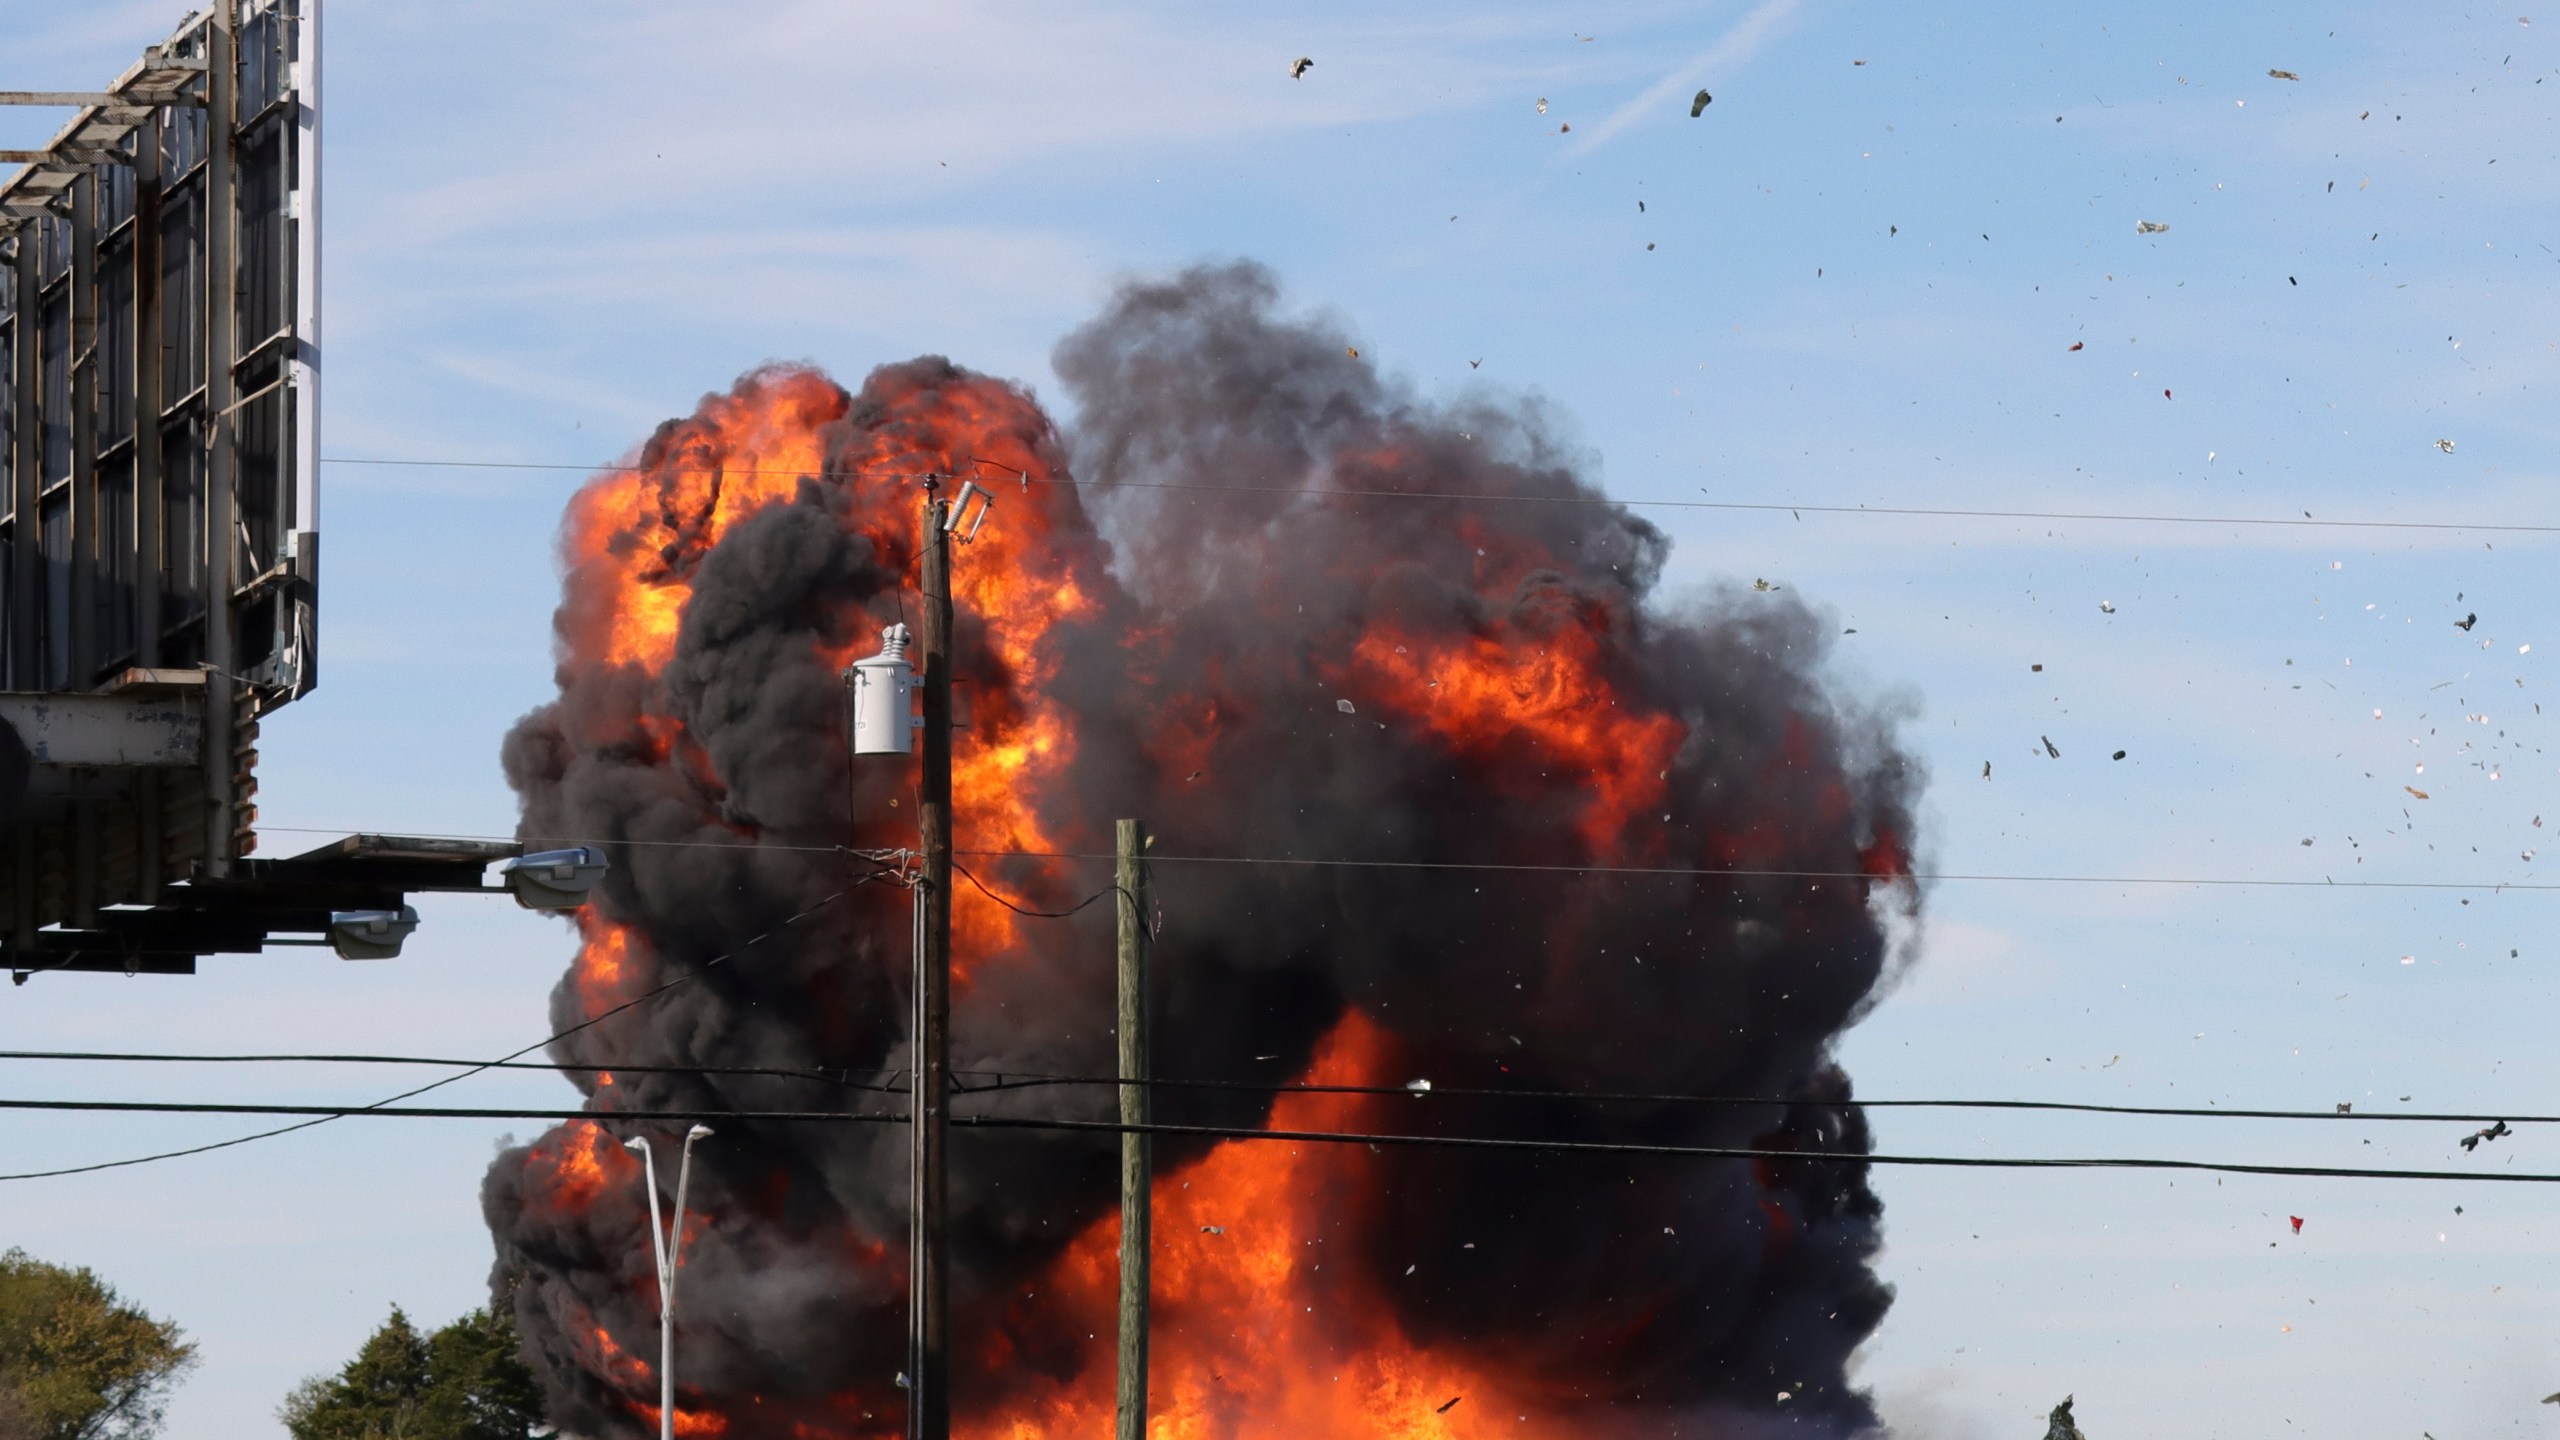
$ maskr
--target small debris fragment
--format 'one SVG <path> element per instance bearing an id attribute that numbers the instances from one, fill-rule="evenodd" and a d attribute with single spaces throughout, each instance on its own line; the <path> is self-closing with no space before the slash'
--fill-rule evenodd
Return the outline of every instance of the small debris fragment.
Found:
<path id="1" fill-rule="evenodd" d="M 1408 1082 L 1406 1087 L 1411 1093 L 1420 1094 L 1429 1092 L 1432 1088 L 1430 1080 L 1424 1078 L 1418 1078 Z"/>
<path id="2" fill-rule="evenodd" d="M 2292 1232 L 2298 1235 L 2302 1231 L 2303 1217 L 2295 1216 L 2289 1216 Z"/>
<path id="3" fill-rule="evenodd" d="M 1356 714 L 1356 708 L 1353 701 L 1347 698 L 1340 698 L 1335 702 L 1338 712 L 1346 714 Z"/>
<path id="4" fill-rule="evenodd" d="M 2466 613 L 2465 619 L 2454 622 L 2455 628 L 2468 632 L 2475 626 L 2477 618 L 2476 612 Z"/>
<path id="5" fill-rule="evenodd" d="M 1302 56 L 1296 59 L 1288 68 L 1292 79 L 1302 79 L 1304 75 L 1315 63 L 1311 58 Z"/>
<path id="6" fill-rule="evenodd" d="M 2049 737 L 2040 736 L 2045 749 L 2051 758 L 2059 759 L 2059 751 Z"/>
<path id="7" fill-rule="evenodd" d="M 2126 758 L 2127 752 L 2121 749 L 2114 752 L 2111 758 L 2116 761 L 2120 761 Z"/>
<path id="8" fill-rule="evenodd" d="M 1437 1407 L 1434 1414 L 1444 1414 L 1459 1404 L 1464 1396 L 1455 1396 Z"/>
<path id="9" fill-rule="evenodd" d="M 2299 75 L 2289 70 L 2272 68 L 2267 73 L 2272 78 L 2289 81 L 2299 81 Z"/>
<path id="10" fill-rule="evenodd" d="M 2077 352 L 2085 349 L 2085 342 L 2076 341 L 2067 347 L 2067 352 Z"/>
<path id="11" fill-rule="evenodd" d="M 2146 220 L 2138 220 L 2137 225 L 2137 233 L 2147 235 L 2167 232 L 2170 228 L 2169 223 Z"/>
<path id="12" fill-rule="evenodd" d="M 1359 358 L 1360 352 L 1354 347 L 1346 347 L 1346 352 L 1349 357 L 1354 359 Z"/>
<path id="13" fill-rule="evenodd" d="M 1549 104 L 1548 100 L 1544 97 L 1540 97 L 1536 102 L 1536 109 L 1538 113 L 1542 115 L 1548 112 Z"/>
<path id="14" fill-rule="evenodd" d="M 2048 1430 L 2045 1440 L 2086 1440 L 2077 1426 L 2072 1415 L 2073 1397 L 2067 1397 L 2050 1412 Z"/>
<path id="15" fill-rule="evenodd" d="M 2431 798 L 2428 792 L 2419 790 L 2412 786 L 2404 786 L 2404 790 L 2418 800 L 2427 800 Z"/>
<path id="16" fill-rule="evenodd" d="M 2044 668 L 2043 663 L 2031 663 L 2031 671 L 2035 673 L 2041 673 Z"/>
<path id="17" fill-rule="evenodd" d="M 2501 1119 L 2490 1126 L 2462 1138 L 2461 1145 L 2466 1152 L 2473 1151 L 2484 1141 L 2491 1141 L 2513 1133 L 2505 1121 Z"/>
<path id="18" fill-rule="evenodd" d="M 2337 1102 L 2335 1109 L 2337 1114 L 2343 1115 L 2352 1114 L 2352 1102 Z"/>
<path id="19" fill-rule="evenodd" d="M 2113 614 L 2116 610 L 2111 601 L 2103 600 L 2099 604 L 2102 613 Z"/>
<path id="20" fill-rule="evenodd" d="M 2454 453 L 2455 447 L 2455 442 L 2446 438 L 2440 438 L 2434 442 L 2435 446 L 2440 452 L 2448 454 Z"/>
<path id="21" fill-rule="evenodd" d="M 1696 92 L 1690 113 L 1693 118 L 1698 118 L 1706 107 L 1712 102 L 1712 97 L 1709 91 L 1702 89 Z"/>
<path id="22" fill-rule="evenodd" d="M 1223 1235 L 1225 1231 L 1223 1226 L 1211 1225 L 1203 1225 L 1200 1232 L 1215 1235 Z"/>
<path id="23" fill-rule="evenodd" d="M 1783 587 L 1768 581 L 1764 578 L 1755 578 L 1753 589 L 1757 592 L 1774 592 L 1782 589 Z"/>

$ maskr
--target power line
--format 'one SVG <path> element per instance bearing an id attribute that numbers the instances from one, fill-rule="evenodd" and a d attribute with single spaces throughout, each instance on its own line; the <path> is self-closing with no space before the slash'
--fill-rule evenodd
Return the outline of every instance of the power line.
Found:
<path id="1" fill-rule="evenodd" d="M 212 1064 L 300 1063 L 439 1067 L 458 1067 L 476 1070 L 518 1070 L 560 1074 L 666 1074 L 696 1076 L 799 1078 L 850 1088 L 904 1094 L 903 1088 L 870 1085 L 850 1078 L 854 1074 L 896 1075 L 904 1072 L 880 1067 L 865 1068 L 632 1064 L 508 1060 L 484 1061 L 463 1058 L 366 1054 L 302 1053 L 210 1054 L 0 1050 L 0 1060 L 80 1062 Z"/>
<path id="2" fill-rule="evenodd" d="M 984 1129 L 1024 1129 L 1062 1132 L 1159 1134 L 1235 1140 L 1446 1148 L 1542 1153 L 1988 1169 L 2127 1169 L 2192 1171 L 2294 1177 L 2560 1183 L 2560 1174 L 2277 1165 L 2135 1157 L 2020 1157 L 1875 1154 L 1634 1142 L 1578 1141 L 1114 1122 L 1028 1117 L 954 1115 L 950 1123 Z M 653 1110 L 629 1112 L 482 1107 L 356 1107 L 198 1102 L 37 1100 L 0 1099 L 0 1110 L 137 1113 L 302 1115 L 319 1117 L 312 1124 L 341 1118 L 516 1119 L 596 1123 L 615 1120 L 665 1122 L 720 1120 L 783 1123 L 904 1123 L 906 1115 L 894 1112 Z"/>
<path id="3" fill-rule="evenodd" d="M 342 1110 L 320 1113 L 317 1118 L 225 1140 L 141 1156 L 49 1170 L 0 1174 L 0 1182 L 47 1178 L 116 1169 L 206 1153 L 312 1128 L 348 1114 L 371 1113 L 515 1060 L 586 1029 L 694 979 L 834 902 L 846 892 L 839 890 L 734 948 L 651 990 L 491 1062 L 474 1062 L 469 1068 L 352 1111 Z M 319 1113 L 299 1111 L 244 1112 L 245 1113 Z M 867 883 L 873 876 L 852 882 Z"/>
<path id="4" fill-rule="evenodd" d="M 1034 1087 L 1142 1085 L 1178 1089 L 1223 1089 L 1256 1093 L 1376 1095 L 1425 1100 L 1444 1097 L 1595 1103 L 1647 1103 L 1751 1106 L 2001 1110 L 2189 1118 L 2378 1122 L 2560 1124 L 2560 1116 L 2498 1112 L 2463 1113 L 2152 1106 L 2008 1099 L 1826 1099 L 1797 1097 L 1434 1085 L 1419 1093 L 1407 1086 L 1156 1077 L 1139 1079 L 1010 1071 L 954 1070 L 954 1076 L 987 1077 L 994 1083 L 966 1086 L 960 1093 L 976 1096 Z M 854 1081 L 853 1074 L 899 1077 L 904 1069 L 892 1067 L 802 1067 L 483 1061 L 444 1057 L 343 1053 L 202 1053 L 0 1050 L 0 1061 L 210 1064 L 302 1063 L 503 1069 L 558 1073 L 655 1074 L 802 1079 L 858 1090 L 904 1094 L 904 1086 Z"/>
<path id="5" fill-rule="evenodd" d="M 1981 1157 L 1847 1153 L 1621 1142 L 1525 1140 L 1495 1137 L 1429 1136 L 1322 1131 L 1266 1130 L 1158 1123 L 1136 1124 L 1029 1117 L 953 1116 L 954 1126 L 1155 1134 L 1347 1144 L 1437 1146 L 1454 1148 L 1785 1161 L 1827 1161 L 1881 1165 L 1954 1168 L 2100 1169 L 2176 1170 L 2277 1176 L 2429 1180 L 2480 1180 L 2507 1183 L 2560 1183 L 2560 1174 L 2434 1171 L 2351 1167 L 2293 1166 L 2145 1158 L 2097 1157 Z"/>
<path id="6" fill-rule="evenodd" d="M 2560 1115 L 2476 1114 L 2146 1106 L 2077 1102 L 1991 1099 L 1824 1099 L 1800 1097 L 1706 1095 L 1694 1093 L 1624 1092 L 1433 1085 L 1418 1091 L 1409 1086 L 1162 1078 L 1144 1079 L 987 1071 L 955 1071 L 961 1075 L 996 1077 L 997 1084 L 973 1086 L 965 1093 L 982 1094 L 1041 1086 L 1102 1086 L 1138 1085 L 1182 1089 L 1225 1089 L 1261 1093 L 1377 1095 L 1426 1100 L 1441 1096 L 1600 1103 L 1605 1102 L 1881 1109 L 1965 1109 L 2202 1118 L 2461 1123 L 2560 1124 Z"/>
<path id="7" fill-rule="evenodd" d="M 2560 891 L 2560 883 L 2272 879 L 2243 877 L 2171 877 L 1919 872 L 1880 875 L 1869 871 L 1735 868 L 1618 866 L 1592 863 L 1531 864 L 1498 862 L 1414 861 L 1254 856 L 1149 854 L 1150 862 L 1506 873 L 1619 875 L 1623 876 L 1848 880 L 1882 883 L 1976 881 L 1980 882 L 2268 888 L 2523 891 Z M 956 852 L 976 857 L 1112 860 L 1113 855 L 1091 852 L 977 850 Z"/>
<path id="8" fill-rule="evenodd" d="M 1301 486 L 1129 481 L 1088 481 L 1042 476 L 1025 478 L 1031 483 L 1102 489 L 1133 489 L 1294 495 L 1312 498 L 1393 499 L 1546 504 L 1880 516 L 2339 529 L 2453 531 L 2543 534 L 2560 532 L 2560 525 L 2493 522 L 2321 519 L 2313 517 L 2216 516 L 2125 512 L 2074 512 L 1926 507 L 1859 506 L 1674 499 L 1669 498 L 1337 488 L 1315 489 Z M 724 467 L 714 470 L 617 463 L 592 465 L 540 462 L 475 461 L 376 457 L 322 457 L 325 464 L 401 467 L 648 473 L 687 475 L 814 475 L 813 468 Z M 871 472 L 870 478 L 895 479 L 920 478 L 922 472 Z"/>
<path id="9" fill-rule="evenodd" d="M 1128 893 L 1115 883 L 1095 892 L 1073 906 L 1063 911 L 1043 911 L 1028 908 L 1001 895 L 988 887 L 972 872 L 955 860 L 952 867 L 983 894 L 1005 908 L 1026 917 L 1061 919 L 1071 917 L 1104 897 L 1117 893 L 1127 897 Z M 1138 903 L 1134 896 L 1128 896 L 1133 907 Z"/>
<path id="10" fill-rule="evenodd" d="M 1593 863 L 1534 864 L 1497 862 L 1381 860 L 1278 856 L 1174 855 L 1149 852 L 1149 862 L 1537 874 L 1584 874 L 1617 876 L 1951 883 L 1963 882 L 2235 888 L 2354 889 L 2491 892 L 2560 892 L 2560 883 L 2513 881 L 2420 881 L 2084 875 L 1932 871 L 1880 875 L 1869 871 L 1724 867 L 1624 866 Z M 541 836 L 550 843 L 604 845 L 622 844 L 701 848 L 852 854 L 869 860 L 875 854 L 849 847 L 706 841 L 648 841 Z M 1027 850 L 957 850 L 955 855 L 984 859 L 1057 859 L 1115 861 L 1110 853 Z M 355 833 L 343 827 L 259 826 L 263 832 L 341 834 Z M 414 838 L 512 841 L 513 836 L 427 832 Z M 1087 898 L 1086 905 L 1108 891 Z"/>

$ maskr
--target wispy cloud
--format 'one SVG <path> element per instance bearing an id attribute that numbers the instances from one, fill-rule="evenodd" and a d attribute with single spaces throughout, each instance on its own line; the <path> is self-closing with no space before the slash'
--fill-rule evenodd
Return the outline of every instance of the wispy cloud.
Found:
<path id="1" fill-rule="evenodd" d="M 1800 0 L 1763 0 L 1713 45 L 1644 90 L 1592 127 L 1576 153 L 1588 154 L 1647 117 L 1665 114 L 1671 101 L 1700 82 L 1749 61 L 1783 26 L 1798 6 Z"/>

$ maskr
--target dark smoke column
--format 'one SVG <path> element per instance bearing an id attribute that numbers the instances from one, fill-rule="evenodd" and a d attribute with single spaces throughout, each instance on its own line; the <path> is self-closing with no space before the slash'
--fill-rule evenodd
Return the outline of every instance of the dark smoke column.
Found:
<path id="1" fill-rule="evenodd" d="M 528 835 L 614 840 L 615 877 L 554 1008 L 565 1023 L 680 973 L 701 979 L 567 1041 L 564 1057 L 600 1063 L 898 1066 L 904 897 L 862 886 L 825 845 L 902 843 L 901 776 L 846 772 L 833 670 L 897 613 L 913 496 L 893 475 L 995 455 L 1031 481 L 1004 491 L 988 547 L 962 554 L 962 676 L 972 677 L 958 783 L 961 850 L 1107 851 L 1114 816 L 1144 815 L 1157 835 L 1159 1074 L 1283 1081 L 1316 1062 L 1373 1083 L 1768 1096 L 1748 1106 L 1400 1098 L 1330 1112 L 1343 1125 L 1805 1151 L 1793 1162 L 1594 1161 L 1347 1146 L 1263 1190 L 1283 1147 L 1161 1149 L 1158 1204 L 1233 1209 L 1161 1230 L 1156 1406 L 1205 1435 L 1360 1434 L 1412 1420 L 1393 1386 L 1349 1402 L 1323 1378 L 1351 1368 L 1495 1387 L 1545 1435 L 1852 1434 L 1875 1420 L 1845 1367 L 1889 1299 L 1871 1271 L 1881 1209 L 1860 1163 L 1868 1131 L 1829 1049 L 1875 995 L 1893 907 L 1909 908 L 1916 772 L 1891 739 L 1890 715 L 1839 698 L 1818 677 L 1828 627 L 1787 596 L 1728 591 L 1676 605 L 1655 597 L 1669 540 L 1597 493 L 1535 407 L 1494 399 L 1434 405 L 1377 376 L 1328 325 L 1280 318 L 1270 276 L 1240 265 L 1130 287 L 1057 350 L 1079 427 L 1063 445 L 1023 394 L 932 360 L 879 371 L 855 397 L 806 372 L 762 372 L 655 439 L 632 496 L 602 477 L 569 522 L 561 695 L 508 741 Z M 864 1126 L 722 1126 L 687 1278 L 685 1413 L 729 1436 L 895 1433 L 904 1176 L 896 1137 Z M 1080 1434 L 1110 1403 L 1108 1295 L 1084 1283 L 1115 1194 L 1108 1138 L 964 1130 L 953 1141 L 961 1430 Z M 564 1425 L 591 1435 L 638 1434 L 646 1367 L 616 1353 L 649 1332 L 636 1192 L 608 1139 L 573 1126 L 499 1160 L 486 1188 L 502 1291 L 511 1295 Z M 956 1067 L 1099 1074 L 1111 1069 L 1108 906 L 1059 922 L 1015 917 L 960 887 Z M 791 1080 L 628 1076 L 595 1091 L 595 1108 L 863 1105 Z M 1064 909 L 1108 878 L 1059 861 L 979 856 L 978 877 L 1036 909 Z M 1162 1121 L 1258 1125 L 1272 1102 L 1247 1090 L 1174 1091 L 1158 1097 Z M 1107 1118 L 1110 1091 L 1026 1090 L 974 1101 L 984 1112 Z M 682 623 L 660 653 L 622 638 L 640 595 L 683 587 Z M 808 469 L 805 483 L 741 480 L 745 457 L 783 453 Z M 1219 1266 L 1276 1256 L 1286 1280 L 1230 1285 Z M 1365 862 L 1354 866 L 1184 863 L 1192 855 Z M 728 474 L 715 495 L 681 476 Z"/>

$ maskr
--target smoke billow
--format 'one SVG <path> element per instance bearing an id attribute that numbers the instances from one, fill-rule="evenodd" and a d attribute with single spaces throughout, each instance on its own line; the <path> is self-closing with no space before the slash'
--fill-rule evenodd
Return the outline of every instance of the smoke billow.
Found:
<path id="1" fill-rule="evenodd" d="M 1079 418 L 1062 436 L 1025 392 L 932 358 L 881 369 L 852 396 L 805 369 L 755 372 L 583 490 L 565 527 L 558 700 L 525 717 L 504 749 L 528 841 L 603 841 L 614 862 L 552 1007 L 565 1028 L 682 976 L 689 979 L 556 1045 L 576 1065 L 822 1067 L 878 1084 L 903 1064 L 908 899 L 844 848 L 911 844 L 912 763 L 848 760 L 841 669 L 905 611 L 924 473 L 1002 481 L 987 532 L 958 554 L 958 845 L 978 881 L 1030 909 L 1063 910 L 1105 883 L 1112 819 L 1141 815 L 1155 834 L 1156 1071 L 1181 1080 L 1435 1082 L 1426 1099 L 1166 1088 L 1159 1120 L 1764 1148 L 1807 1158 L 1756 1162 L 1248 1142 L 1160 1143 L 1156 1407 L 1185 1435 L 1491 1433 L 1613 1435 L 1856 1432 L 1875 1420 L 1845 1368 L 1890 1299 L 1872 1271 L 1881 1209 L 1860 1162 L 1869 1134 L 1829 1047 L 1871 998 L 1887 959 L 1884 906 L 1907 905 L 1917 772 L 1877 715 L 1822 682 L 1826 627 L 1789 596 L 1727 591 L 1685 606 L 1657 599 L 1668 538 L 1601 495 L 1531 405 L 1426 402 L 1363 363 L 1327 324 L 1282 317 L 1267 273 L 1234 265 L 1126 287 L 1054 357 Z M 732 1123 L 701 1147 L 681 1299 L 680 1426 L 735 1437 L 896 1433 L 904 1323 L 904 1132 L 876 1123 Z M 615 1110 L 895 1109 L 895 1097 L 801 1078 L 632 1072 L 584 1080 L 596 1115 L 501 1157 L 484 1186 L 497 1269 L 565 1430 L 635 1438 L 654 1429 L 656 1299 L 643 1194 Z M 1109 1413 L 1117 1142 L 1097 1134 L 961 1129 L 953 1138 L 959 1423 L 973 1433 L 1065 1434 Z M 956 895 L 955 1065 L 964 1071 L 1096 1075 L 1112 1067 L 1110 906 L 1059 921 L 1016 914 L 965 882 Z M 978 1113 L 1107 1118 L 1111 1091 L 1060 1085 L 963 1100 Z M 1765 1103 L 1463 1097 L 1450 1088 L 1768 1097 Z"/>

